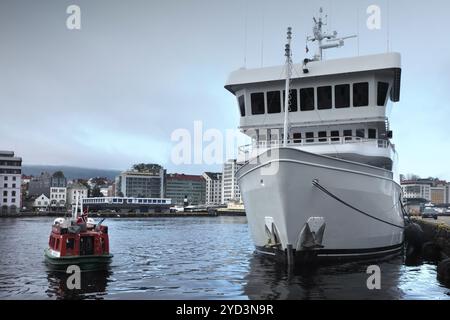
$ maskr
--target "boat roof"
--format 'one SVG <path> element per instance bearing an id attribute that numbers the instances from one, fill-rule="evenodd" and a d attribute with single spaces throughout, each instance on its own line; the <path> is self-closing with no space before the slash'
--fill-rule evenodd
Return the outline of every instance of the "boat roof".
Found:
<path id="1" fill-rule="evenodd" d="M 292 79 L 304 79 L 334 75 L 355 73 L 371 71 L 392 70 L 396 71 L 395 76 L 394 85 L 391 98 L 394 102 L 399 101 L 400 93 L 401 57 L 400 53 L 388 53 L 355 57 L 329 60 L 313 61 L 307 64 L 308 73 L 303 73 L 303 64 L 294 64 Z M 231 73 L 226 83 L 225 88 L 234 94 L 243 87 L 250 84 L 280 81 L 285 79 L 286 66 L 269 67 L 254 69 L 248 69 L 242 68 Z"/>

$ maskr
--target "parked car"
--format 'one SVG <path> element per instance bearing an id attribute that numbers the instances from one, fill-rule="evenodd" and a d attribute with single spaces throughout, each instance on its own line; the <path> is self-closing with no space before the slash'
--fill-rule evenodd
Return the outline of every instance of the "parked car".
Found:
<path id="1" fill-rule="evenodd" d="M 432 218 L 436 220 L 438 219 L 438 212 L 433 208 L 425 208 L 422 214 L 422 218 Z"/>

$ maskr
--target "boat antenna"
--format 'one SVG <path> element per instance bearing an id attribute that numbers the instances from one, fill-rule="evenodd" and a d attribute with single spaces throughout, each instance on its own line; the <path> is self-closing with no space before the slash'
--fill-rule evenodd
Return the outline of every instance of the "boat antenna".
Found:
<path id="1" fill-rule="evenodd" d="M 319 61 L 323 59 L 323 51 L 327 49 L 343 47 L 344 45 L 344 40 L 358 37 L 355 35 L 339 38 L 337 36 L 338 34 L 336 30 L 332 34 L 323 31 L 323 26 L 327 26 L 327 23 L 323 22 L 323 8 L 320 8 L 319 15 L 317 18 L 313 17 L 314 24 L 313 31 L 314 36 L 308 36 L 307 41 L 313 42 L 318 41 L 318 50 L 314 57 L 314 61 Z M 328 43 L 324 43 L 325 39 Z"/>
<path id="2" fill-rule="evenodd" d="M 287 43 L 285 47 L 286 67 L 286 81 L 284 111 L 285 112 L 284 119 L 284 127 L 283 146 L 287 148 L 288 138 L 288 119 L 290 100 L 290 84 L 292 73 L 292 55 L 291 48 L 292 32 L 292 28 L 288 26 L 287 33 Z"/>

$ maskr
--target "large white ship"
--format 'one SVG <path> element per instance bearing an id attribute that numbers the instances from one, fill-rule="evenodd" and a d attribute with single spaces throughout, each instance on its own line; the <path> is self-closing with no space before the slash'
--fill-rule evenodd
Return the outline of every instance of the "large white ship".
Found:
<path id="1" fill-rule="evenodd" d="M 282 257 L 290 263 L 317 258 L 362 258 L 392 254 L 400 251 L 403 246 L 404 218 L 401 205 L 401 190 L 395 170 L 397 158 L 386 110 L 390 102 L 398 102 L 400 98 L 401 58 L 397 52 L 332 60 L 323 59 L 323 50 L 343 46 L 345 38 L 339 38 L 336 32 L 330 34 L 323 31 L 322 13 L 314 21 L 314 36 L 307 39 L 319 46 L 313 59 L 305 59 L 302 64 L 293 64 L 291 50 L 291 29 L 289 28 L 286 49 L 286 62 L 284 66 L 255 69 L 240 69 L 230 75 L 225 88 L 236 96 L 240 115 L 240 131 L 252 138 L 252 144 L 240 149 L 241 168 L 236 175 L 246 210 L 250 230 L 257 252 Z"/>

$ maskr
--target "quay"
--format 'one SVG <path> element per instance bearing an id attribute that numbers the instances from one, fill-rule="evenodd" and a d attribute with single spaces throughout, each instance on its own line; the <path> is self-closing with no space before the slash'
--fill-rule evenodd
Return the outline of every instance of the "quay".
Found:
<path id="1" fill-rule="evenodd" d="M 144 212 L 111 212 L 109 211 L 101 212 L 102 211 L 90 213 L 89 216 L 93 218 L 172 218 L 195 217 L 209 217 L 232 216 L 245 216 L 245 211 L 221 210 L 212 210 L 214 211 L 184 212 L 165 212 L 167 213 L 157 212 L 150 213 Z M 0 218 L 19 218 L 42 217 L 63 217 L 71 214 L 67 212 L 34 212 L 31 211 L 27 212 L 0 214 Z"/>

